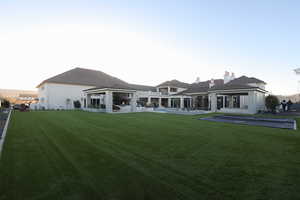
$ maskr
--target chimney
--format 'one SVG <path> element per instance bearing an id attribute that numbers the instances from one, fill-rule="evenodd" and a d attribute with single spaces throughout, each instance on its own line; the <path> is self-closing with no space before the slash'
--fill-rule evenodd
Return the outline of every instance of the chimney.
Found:
<path id="1" fill-rule="evenodd" d="M 224 78 L 224 84 L 225 84 L 231 81 L 231 77 L 229 72 L 227 71 L 225 71 Z"/>
<path id="2" fill-rule="evenodd" d="M 195 83 L 198 83 L 196 84 L 200 83 L 200 77 L 197 77 Z"/>
<path id="3" fill-rule="evenodd" d="M 235 79 L 235 74 L 232 72 L 230 79 L 233 80 Z"/>
<path id="4" fill-rule="evenodd" d="M 209 86 L 209 88 L 213 87 L 215 85 L 213 77 L 210 81 Z"/>

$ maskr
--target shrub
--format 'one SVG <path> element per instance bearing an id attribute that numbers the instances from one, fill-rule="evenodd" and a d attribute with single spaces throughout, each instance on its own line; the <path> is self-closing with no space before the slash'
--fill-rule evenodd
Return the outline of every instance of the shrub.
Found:
<path id="1" fill-rule="evenodd" d="M 267 109 L 274 113 L 276 111 L 276 107 L 280 104 L 279 101 L 278 97 L 273 95 L 270 95 L 266 97 L 265 102 Z"/>
<path id="2" fill-rule="evenodd" d="M 74 106 L 74 108 L 78 108 L 77 109 L 81 108 L 81 104 L 79 100 L 73 102 Z"/>

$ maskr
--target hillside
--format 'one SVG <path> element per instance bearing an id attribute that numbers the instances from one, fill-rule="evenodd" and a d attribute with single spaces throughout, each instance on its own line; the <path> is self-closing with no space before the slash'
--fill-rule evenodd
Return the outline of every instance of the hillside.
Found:
<path id="1" fill-rule="evenodd" d="M 0 89 L 0 97 L 7 98 L 11 97 L 10 98 L 18 97 L 21 95 L 19 94 L 23 94 L 37 96 L 37 91 L 23 90 L 7 89 Z"/>
<path id="2" fill-rule="evenodd" d="M 300 102 L 300 94 L 295 94 L 293 95 L 286 95 L 288 96 L 281 95 L 277 95 L 280 101 L 285 100 L 287 101 L 290 100 L 295 103 L 296 102 Z"/>

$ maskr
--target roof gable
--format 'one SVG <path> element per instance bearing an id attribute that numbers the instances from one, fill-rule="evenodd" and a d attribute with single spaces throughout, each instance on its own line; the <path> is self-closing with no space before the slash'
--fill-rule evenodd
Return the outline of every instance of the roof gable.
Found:
<path id="1" fill-rule="evenodd" d="M 130 84 L 122 80 L 112 76 L 100 71 L 82 68 L 75 68 L 70 70 L 63 73 L 57 75 L 45 80 L 36 87 L 39 87 L 45 83 L 71 84 L 76 85 L 82 85 L 91 86 L 94 88 L 109 88 L 130 89 L 142 91 L 155 91 L 155 87 L 142 85 L 132 84 Z"/>
<path id="2" fill-rule="evenodd" d="M 80 68 L 75 68 L 73 69 L 65 72 L 45 80 L 36 87 L 40 87 L 43 83 L 57 83 L 66 84 L 83 85 L 100 87 L 104 86 L 121 85 L 128 85 L 128 83 L 115 77 L 109 75 L 103 72 L 95 70 Z"/>
<path id="3" fill-rule="evenodd" d="M 167 86 L 176 87 L 183 88 L 187 88 L 191 85 L 190 84 L 176 80 L 175 78 L 174 80 L 168 81 L 166 81 L 158 85 L 157 87 Z"/>
<path id="4" fill-rule="evenodd" d="M 210 83 L 211 81 L 209 80 L 207 81 L 205 81 L 197 83 L 190 84 L 187 90 L 182 91 L 184 92 L 178 93 L 179 94 L 197 93 L 207 93 L 209 90 Z M 224 85 L 224 80 L 222 79 L 215 79 L 214 82 L 215 86 L 220 86 Z"/>
<path id="5" fill-rule="evenodd" d="M 240 77 L 235 79 L 230 81 L 231 82 L 226 83 L 228 84 L 241 85 L 255 83 L 261 83 L 266 84 L 265 82 L 259 79 L 252 77 L 242 76 Z"/>

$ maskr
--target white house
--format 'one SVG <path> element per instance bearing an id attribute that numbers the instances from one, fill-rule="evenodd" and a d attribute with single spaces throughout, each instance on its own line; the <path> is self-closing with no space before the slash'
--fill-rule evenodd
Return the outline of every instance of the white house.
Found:
<path id="1" fill-rule="evenodd" d="M 174 80 L 164 82 L 155 87 L 151 86 L 137 85 L 128 83 L 122 80 L 99 71 L 81 68 L 76 68 L 45 80 L 37 86 L 39 102 L 38 107 L 41 109 L 74 109 L 74 101 L 80 101 L 82 108 L 93 111 L 114 112 L 121 111 L 134 112 L 145 107 L 162 107 L 170 109 L 201 110 L 209 110 L 215 112 L 244 113 L 253 114 L 265 109 L 264 99 L 266 92 L 265 87 L 266 83 L 258 79 L 244 76 L 237 78 L 232 74 L 226 72 L 223 79 L 212 80 L 190 84 Z"/>

